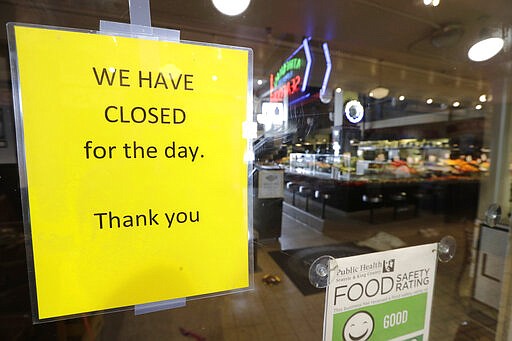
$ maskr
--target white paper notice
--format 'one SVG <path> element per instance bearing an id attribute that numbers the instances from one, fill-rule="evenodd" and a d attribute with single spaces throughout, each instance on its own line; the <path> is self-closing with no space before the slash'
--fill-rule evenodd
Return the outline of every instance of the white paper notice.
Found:
<path id="1" fill-rule="evenodd" d="M 262 199 L 267 198 L 282 198 L 284 195 L 283 183 L 284 183 L 284 170 L 260 170 L 258 178 L 258 198 Z"/>

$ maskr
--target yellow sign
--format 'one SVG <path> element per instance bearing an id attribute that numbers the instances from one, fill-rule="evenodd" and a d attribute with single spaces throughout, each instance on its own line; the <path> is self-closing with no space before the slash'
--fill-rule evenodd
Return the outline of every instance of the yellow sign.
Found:
<path id="1" fill-rule="evenodd" d="M 188 297 L 249 287 L 247 187 L 247 165 L 242 161 L 247 142 L 242 137 L 242 122 L 246 121 L 250 50 L 165 42 L 14 25 L 27 180 L 30 221 L 37 301 L 38 318 L 43 319 L 177 298 Z"/>

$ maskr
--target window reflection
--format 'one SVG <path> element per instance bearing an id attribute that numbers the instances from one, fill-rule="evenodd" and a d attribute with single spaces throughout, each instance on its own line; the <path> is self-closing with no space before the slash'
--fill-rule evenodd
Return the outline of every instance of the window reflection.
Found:
<path id="1" fill-rule="evenodd" d="M 510 12 L 510 4 L 494 1 L 478 4 L 463 4 L 444 1 L 390 3 L 379 1 L 358 0 L 349 2 L 331 1 L 322 3 L 299 1 L 294 7 L 285 2 L 253 1 L 242 15 L 231 17 L 221 16 L 210 2 L 150 1 L 153 26 L 180 29 L 182 39 L 251 47 L 254 51 L 254 121 L 258 123 L 258 135 L 254 142 L 255 164 L 260 170 L 282 172 L 282 198 L 252 198 L 255 233 L 255 291 L 189 302 L 182 308 L 135 317 L 132 311 L 104 314 L 35 326 L 31 324 L 29 296 L 20 191 L 14 120 L 5 28 L 1 32 L 3 50 L 0 60 L 0 260 L 0 331 L 10 339 L 90 337 L 107 339 L 148 338 L 229 340 L 301 339 L 316 340 L 322 337 L 324 292 L 310 286 L 303 274 L 312 258 L 329 253 L 337 257 L 439 241 L 444 235 L 454 235 L 459 248 L 453 261 L 438 266 L 430 339 L 492 339 L 510 316 L 497 305 L 503 287 L 502 276 L 507 257 L 506 236 L 510 209 L 509 140 L 510 123 L 509 106 L 509 42 L 491 59 L 480 64 L 468 61 L 467 52 L 486 26 L 502 35 L 510 31 L 510 19 L 502 14 Z M 99 20 L 129 22 L 128 1 L 48 1 L 43 4 L 1 2 L 0 12 L 4 22 L 14 21 L 97 30 Z M 504 211 L 502 221 L 492 226 L 481 223 L 487 206 L 497 201 Z M 326 65 L 323 44 L 328 42 L 332 69 L 325 85 Z M 309 56 L 314 61 L 304 87 L 305 69 Z M 311 56 L 304 49 L 288 59 L 307 40 Z M 355 107 L 345 110 L 351 100 L 360 103 L 362 112 Z M 382 96 L 375 95 L 377 88 L 389 90 Z M 220 81 L 212 69 L 211 81 Z"/>

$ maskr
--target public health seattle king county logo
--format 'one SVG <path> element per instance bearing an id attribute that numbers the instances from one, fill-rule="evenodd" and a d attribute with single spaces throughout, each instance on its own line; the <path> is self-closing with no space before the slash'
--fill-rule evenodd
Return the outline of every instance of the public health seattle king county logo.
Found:
<path id="1" fill-rule="evenodd" d="M 394 271 L 395 263 L 395 259 L 392 259 L 388 260 L 384 260 L 383 265 L 383 273 L 395 272 Z"/>

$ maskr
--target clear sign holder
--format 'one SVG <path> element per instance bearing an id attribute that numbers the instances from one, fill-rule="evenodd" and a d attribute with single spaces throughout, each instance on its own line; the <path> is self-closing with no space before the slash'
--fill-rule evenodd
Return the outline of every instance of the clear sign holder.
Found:
<path id="1" fill-rule="evenodd" d="M 149 0 L 129 0 L 130 24 L 100 20 L 99 31 L 101 33 L 111 35 L 117 35 L 126 37 L 145 38 L 150 38 L 161 41 L 180 42 L 180 31 L 178 30 L 155 28 L 151 27 L 151 17 Z M 178 308 L 186 306 L 186 298 L 180 298 L 169 300 L 142 304 L 134 306 L 134 315 L 140 315 L 165 310 Z"/>
<path id="2" fill-rule="evenodd" d="M 365 340 L 371 338 L 386 340 L 427 340 L 429 335 L 437 262 L 445 262 L 453 258 L 455 251 L 455 240 L 449 236 L 436 243 L 430 243 L 333 259 L 324 256 L 313 264 L 311 271 L 312 284 L 317 287 L 324 287 L 326 291 L 323 340 Z M 416 317 L 408 320 L 407 315 Z"/>
<path id="3" fill-rule="evenodd" d="M 153 39 L 161 41 L 178 42 L 180 41 L 180 31 L 178 30 L 158 28 L 151 26 L 151 20 L 149 0 L 129 0 L 130 24 L 106 21 L 100 21 L 100 32 L 104 34 L 125 36 L 126 37 L 136 37 L 148 39 Z"/>
<path id="4" fill-rule="evenodd" d="M 326 288 L 329 283 L 329 274 L 337 269 L 337 263 L 334 257 L 327 255 L 319 257 L 310 265 L 309 272 L 309 280 L 312 285 L 317 288 Z M 456 239 L 449 235 L 444 237 L 443 237 L 437 245 L 437 253 L 438 261 L 445 263 L 453 259 L 456 251 Z"/>
<path id="5" fill-rule="evenodd" d="M 51 322 L 59 320 L 133 309 L 136 315 L 185 306 L 187 301 L 243 292 L 254 288 L 253 220 L 252 212 L 253 188 L 252 172 L 254 154 L 252 142 L 256 135 L 256 124 L 253 120 L 252 88 L 253 76 L 252 72 L 253 66 L 252 51 L 248 48 L 198 42 L 180 41 L 180 30 L 157 28 L 151 26 L 149 0 L 129 0 L 130 24 L 106 21 L 99 21 L 99 31 L 93 31 L 37 25 L 8 23 L 9 50 L 11 55 L 11 71 L 13 82 L 13 93 L 15 112 L 20 179 L 24 223 L 27 247 L 27 257 L 29 268 L 29 278 L 33 323 Z M 33 245 L 32 224 L 28 193 L 27 164 L 25 148 L 26 138 L 24 128 L 25 114 L 22 105 L 22 94 L 20 78 L 17 45 L 14 31 L 16 26 L 23 26 L 27 28 L 40 28 L 66 31 L 70 32 L 98 34 L 131 38 L 197 45 L 219 48 L 225 48 L 247 52 L 248 56 L 246 115 L 241 128 L 242 136 L 247 142 L 242 162 L 247 165 L 247 188 L 242 190 L 247 197 L 247 218 L 248 267 L 248 285 L 233 289 L 225 289 L 211 292 L 203 291 L 205 294 L 195 294 L 187 297 L 141 304 L 121 306 L 117 305 L 97 310 L 84 310 L 80 312 L 41 318 L 38 306 L 38 297 L 36 287 Z"/>

